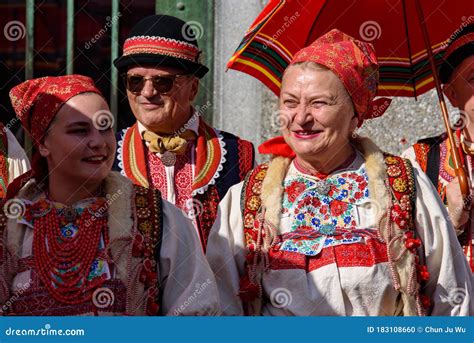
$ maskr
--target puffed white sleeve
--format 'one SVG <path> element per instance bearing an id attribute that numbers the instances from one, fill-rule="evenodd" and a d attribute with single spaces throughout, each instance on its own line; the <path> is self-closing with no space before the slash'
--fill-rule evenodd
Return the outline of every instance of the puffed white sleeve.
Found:
<path id="1" fill-rule="evenodd" d="M 226 195 L 219 204 L 218 215 L 209 236 L 207 248 L 207 257 L 216 278 L 219 294 L 221 301 L 221 310 L 223 315 L 244 315 L 242 303 L 239 297 L 239 281 L 244 272 L 245 255 L 244 234 L 244 230 L 240 200 L 243 184 L 243 182 L 230 188 Z"/>
<path id="2" fill-rule="evenodd" d="M 161 303 L 163 315 L 186 315 L 190 316 L 205 315 L 220 315 L 220 305 L 216 282 L 212 271 L 206 259 L 195 228 L 190 220 L 183 215 L 182 211 L 167 201 L 163 200 L 163 236 L 159 264 L 162 299 Z"/>
<path id="3" fill-rule="evenodd" d="M 447 212 L 433 185 L 425 174 L 414 168 L 416 191 L 416 206 L 415 221 L 416 229 L 423 244 L 421 251 L 430 274 L 429 279 L 421 292 L 432 299 L 432 309 L 430 315 L 443 316 L 465 316 L 474 315 L 472 293 L 472 274 L 457 238 Z"/>
<path id="4" fill-rule="evenodd" d="M 19 143 L 16 138 L 10 130 L 6 129 L 6 131 L 8 142 L 8 154 L 9 178 L 8 182 L 10 183 L 17 177 L 25 173 L 31 169 L 30 163 L 26 154 L 24 150 Z"/>

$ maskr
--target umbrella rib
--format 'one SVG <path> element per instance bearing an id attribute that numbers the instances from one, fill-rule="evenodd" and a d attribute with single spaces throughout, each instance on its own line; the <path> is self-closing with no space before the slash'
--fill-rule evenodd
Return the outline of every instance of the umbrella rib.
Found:
<path id="1" fill-rule="evenodd" d="M 313 31 L 317 21 L 318 21 L 319 17 L 323 11 L 327 4 L 330 0 L 326 0 L 328 1 L 325 1 L 321 8 L 319 12 L 316 16 L 315 20 L 314 20 L 310 30 L 308 33 L 307 38 L 304 45 L 305 47 L 309 45 L 309 44 L 313 42 L 310 42 L 308 43 L 309 40 Z"/>
<path id="2" fill-rule="evenodd" d="M 417 100 L 417 94 L 415 78 L 415 73 L 413 68 L 412 55 L 409 32 L 408 27 L 408 22 L 407 17 L 405 0 L 402 0 L 403 12 L 404 19 L 405 25 L 405 30 L 407 39 L 407 43 L 409 56 L 411 73 L 411 82 L 413 86 L 413 89 L 415 100 Z"/>

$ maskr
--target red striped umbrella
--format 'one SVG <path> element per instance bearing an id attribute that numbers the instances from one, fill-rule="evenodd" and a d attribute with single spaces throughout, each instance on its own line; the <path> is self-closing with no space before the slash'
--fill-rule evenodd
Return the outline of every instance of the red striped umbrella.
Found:
<path id="1" fill-rule="evenodd" d="M 228 68 L 235 69 L 256 77 L 278 95 L 281 82 L 281 75 L 295 53 L 335 27 L 357 39 L 372 43 L 375 48 L 380 66 L 380 84 L 377 96 L 417 96 L 433 88 L 434 84 L 424 40 L 416 10 L 414 0 L 383 1 L 379 0 L 270 0 L 268 4 L 256 19 L 228 63 Z M 467 0 L 421 0 L 425 20 L 436 65 L 440 63 L 444 49 L 451 35 L 470 20 L 474 22 L 474 2 Z"/>
<path id="2" fill-rule="evenodd" d="M 426 92 L 436 86 L 443 113 L 443 117 L 452 146 L 456 146 L 450 127 L 448 115 L 437 76 L 433 72 L 441 62 L 444 51 L 450 39 L 454 39 L 457 31 L 474 20 L 474 1 L 469 0 L 329 0 L 271 0 L 257 17 L 228 63 L 227 67 L 249 74 L 258 79 L 278 95 L 281 84 L 282 74 L 295 53 L 335 27 L 357 39 L 372 43 L 374 45 L 380 66 L 380 81 L 377 96 L 410 96 L 415 97 Z M 468 192 L 467 180 L 464 175 L 457 149 L 453 149 L 453 153 L 455 168 L 458 172 L 464 195 Z"/>

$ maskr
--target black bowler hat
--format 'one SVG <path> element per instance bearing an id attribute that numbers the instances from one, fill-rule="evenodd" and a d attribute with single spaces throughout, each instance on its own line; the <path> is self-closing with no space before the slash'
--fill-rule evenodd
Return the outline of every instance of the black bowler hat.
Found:
<path id="1" fill-rule="evenodd" d="M 200 62 L 201 50 L 199 50 L 196 37 L 192 27 L 180 19 L 172 16 L 164 15 L 151 15 L 138 22 L 132 29 L 128 37 L 124 42 L 123 55 L 114 60 L 114 64 L 120 72 L 125 72 L 129 66 L 151 65 L 173 67 L 182 70 L 186 73 L 191 74 L 201 78 L 210 70 Z"/>
<path id="2" fill-rule="evenodd" d="M 470 56 L 474 55 L 474 23 L 470 23 L 469 25 L 465 25 L 458 31 L 454 32 L 445 53 L 443 62 L 439 71 L 439 76 L 442 83 L 447 83 L 456 67 L 461 64 L 463 60 Z"/>

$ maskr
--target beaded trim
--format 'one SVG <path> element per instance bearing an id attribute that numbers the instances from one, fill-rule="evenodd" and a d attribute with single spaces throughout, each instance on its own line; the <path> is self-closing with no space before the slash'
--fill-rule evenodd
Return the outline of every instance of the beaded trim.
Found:
<path id="1" fill-rule="evenodd" d="M 146 301 L 146 314 L 151 316 L 158 315 L 160 307 L 160 291 L 157 260 L 159 262 L 159 257 L 162 239 L 163 226 L 162 215 L 162 201 L 160 192 L 157 190 L 144 188 L 140 186 L 134 185 L 135 197 L 134 210 L 137 223 L 136 226 L 138 230 L 134 237 L 132 248 L 132 256 L 143 258 L 142 269 L 140 273 L 139 279 L 145 286 L 147 296 Z"/>
<path id="2" fill-rule="evenodd" d="M 388 230 L 391 234 L 387 243 L 387 249 L 393 280 L 393 284 L 395 289 L 414 297 L 418 315 L 426 315 L 427 311 L 431 305 L 431 301 L 428 297 L 421 294 L 421 290 L 428 281 L 430 276 L 427 268 L 418 251 L 422 244 L 421 240 L 416 235 L 414 216 L 416 197 L 416 192 L 413 168 L 409 160 L 396 156 L 385 154 L 385 162 L 387 169 L 387 182 L 391 195 L 391 202 L 388 212 L 389 216 L 386 225 L 390 225 L 396 231 Z M 407 251 L 414 256 L 413 263 L 406 272 L 409 272 L 409 278 L 405 290 L 400 282 L 398 262 Z M 399 252 L 398 256 L 393 256 L 391 247 L 401 238 L 404 248 Z"/>
<path id="3" fill-rule="evenodd" d="M 189 43 L 163 37 L 155 36 L 136 36 L 130 38 L 125 41 L 124 46 L 123 56 L 145 53 L 150 54 L 164 55 L 182 59 L 197 63 L 200 55 L 200 50 L 195 46 Z"/>
<path id="4" fill-rule="evenodd" d="M 415 153 L 416 159 L 420 166 L 422 170 L 426 173 L 427 167 L 427 159 L 430 148 L 429 144 L 423 143 L 414 143 L 413 148 Z"/>
<path id="5" fill-rule="evenodd" d="M 6 197 L 7 187 L 9 181 L 9 177 L 8 172 L 9 172 L 8 165 L 8 140 L 5 129 L 2 123 L 0 123 L 0 199 Z"/>

